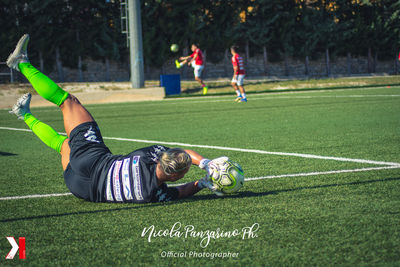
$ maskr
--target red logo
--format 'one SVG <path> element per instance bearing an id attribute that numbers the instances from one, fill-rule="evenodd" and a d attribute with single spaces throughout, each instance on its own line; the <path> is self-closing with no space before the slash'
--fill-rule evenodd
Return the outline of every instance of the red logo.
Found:
<path id="1" fill-rule="evenodd" d="M 10 244 L 11 244 L 12 248 L 8 254 L 7 253 L 6 259 L 13 259 L 15 255 L 18 251 L 19 249 L 19 259 L 26 259 L 26 258 L 25 237 L 19 237 L 19 246 L 17 243 L 14 238 L 15 237 L 6 237 Z"/>

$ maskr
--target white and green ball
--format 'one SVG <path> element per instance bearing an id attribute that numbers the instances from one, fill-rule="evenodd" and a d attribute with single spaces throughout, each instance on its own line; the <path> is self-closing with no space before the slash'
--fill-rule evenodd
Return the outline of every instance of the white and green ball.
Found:
<path id="1" fill-rule="evenodd" d="M 176 44 L 172 44 L 170 48 L 171 51 L 174 52 L 178 52 L 179 48 L 180 47 Z"/>
<path id="2" fill-rule="evenodd" d="M 211 179 L 216 187 L 217 185 L 219 191 L 225 194 L 235 193 L 243 186 L 244 182 L 244 174 L 243 170 L 239 164 L 231 160 L 227 160 L 221 165 L 219 165 L 219 168 L 212 173 Z"/>

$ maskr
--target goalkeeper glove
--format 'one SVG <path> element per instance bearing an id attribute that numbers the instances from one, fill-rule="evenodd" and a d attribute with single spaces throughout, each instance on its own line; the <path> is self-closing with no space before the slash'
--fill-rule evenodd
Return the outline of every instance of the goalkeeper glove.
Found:
<path id="1" fill-rule="evenodd" d="M 208 176 L 211 177 L 214 175 L 217 176 L 219 168 L 227 161 L 229 160 L 229 158 L 225 156 L 223 157 L 221 157 L 211 160 L 205 158 L 201 160 L 199 166 L 200 168 L 205 170 L 206 171 Z"/>
<path id="2" fill-rule="evenodd" d="M 209 162 L 211 162 L 211 160 L 204 158 L 200 161 L 199 166 L 199 168 L 206 170 L 208 167 Z"/>
<path id="3" fill-rule="evenodd" d="M 213 168 L 210 169 L 210 166 L 211 160 L 205 158 L 201 160 L 199 164 L 199 168 L 200 168 L 206 171 L 207 173 L 207 178 L 211 176 L 212 176 Z"/>
<path id="4" fill-rule="evenodd" d="M 225 156 L 223 156 L 212 160 L 211 162 L 216 165 L 219 166 L 223 165 L 223 164 L 229 160 L 229 158 Z"/>
<path id="5" fill-rule="evenodd" d="M 197 181 L 196 185 L 201 189 L 207 188 L 211 190 L 212 192 L 218 196 L 223 196 L 224 194 L 218 190 L 217 186 L 215 186 L 207 175 L 201 179 Z"/>

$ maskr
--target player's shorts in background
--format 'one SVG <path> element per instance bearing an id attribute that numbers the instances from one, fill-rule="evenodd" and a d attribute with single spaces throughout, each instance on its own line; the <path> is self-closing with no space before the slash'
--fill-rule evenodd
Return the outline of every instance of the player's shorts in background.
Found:
<path id="1" fill-rule="evenodd" d="M 245 75 L 243 74 L 239 75 L 235 75 L 232 80 L 231 83 L 235 83 L 239 86 L 242 86 L 244 82 L 244 79 Z"/>
<path id="2" fill-rule="evenodd" d="M 97 123 L 93 121 L 81 124 L 72 130 L 70 134 L 69 146 L 71 150 L 70 155 L 70 162 L 64 172 L 64 177 L 66 185 L 73 194 L 78 197 L 87 200 L 95 201 L 96 198 L 95 193 L 97 189 L 97 178 L 103 170 L 110 157 L 112 156 L 110 151 L 104 143 L 99 129 Z"/>
<path id="3" fill-rule="evenodd" d="M 194 62 L 194 60 L 191 64 L 194 69 L 194 76 L 197 77 L 201 77 L 202 72 L 204 68 L 204 65 L 196 65 Z"/>

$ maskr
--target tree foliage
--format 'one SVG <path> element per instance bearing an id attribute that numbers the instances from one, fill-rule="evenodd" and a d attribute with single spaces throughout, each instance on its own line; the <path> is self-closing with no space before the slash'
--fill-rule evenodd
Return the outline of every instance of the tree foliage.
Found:
<path id="1" fill-rule="evenodd" d="M 167 59 L 178 56 L 169 50 L 171 43 L 177 43 L 181 49 L 188 46 L 195 41 L 203 50 L 207 51 L 207 59 L 215 63 L 222 59 L 225 50 L 235 43 L 241 45 L 248 43 L 253 51 L 260 53 L 262 48 L 268 48 L 270 58 L 283 58 L 280 56 L 311 57 L 323 53 L 327 49 L 333 54 L 366 55 L 369 49 L 382 58 L 392 58 L 400 49 L 400 0 L 338 0 L 334 1 L 318 0 L 217 0 L 192 1 L 183 0 L 141 0 L 141 7 L 143 35 L 144 59 L 147 65 L 160 67 Z M 2 0 L 0 7 L 1 40 L 0 55 L 4 61 L 20 36 L 24 33 L 30 33 L 34 41 L 30 46 L 31 61 L 43 60 L 48 68 L 54 65 L 55 51 L 58 46 L 63 64 L 76 69 L 78 57 L 104 60 L 127 61 L 128 57 L 125 37 L 121 32 L 120 21 L 120 0 L 29 0 Z"/>

